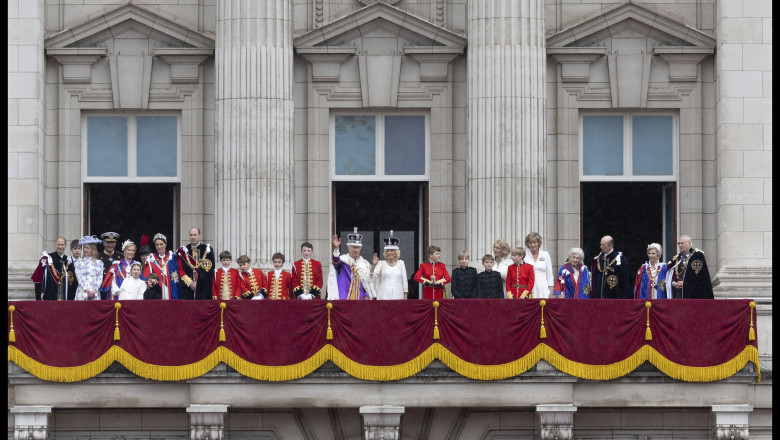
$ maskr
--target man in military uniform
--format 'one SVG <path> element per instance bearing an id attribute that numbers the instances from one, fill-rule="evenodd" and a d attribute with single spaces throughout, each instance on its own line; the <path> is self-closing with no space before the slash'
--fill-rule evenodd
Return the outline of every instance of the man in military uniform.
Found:
<path id="1" fill-rule="evenodd" d="M 55 242 L 55 251 L 50 253 L 44 251 L 37 267 L 31 278 L 35 285 L 35 300 L 68 300 L 68 292 L 67 288 L 69 283 L 68 272 L 73 272 L 73 268 L 69 268 L 69 260 L 68 256 L 64 254 L 66 246 L 66 240 L 62 237 L 58 237 Z"/>
<path id="2" fill-rule="evenodd" d="M 177 250 L 179 281 L 179 299 L 212 299 L 212 284 L 214 279 L 215 261 L 214 253 L 209 244 L 200 243 L 201 233 L 200 228 L 192 227 L 189 231 L 190 244 L 182 247 Z"/>
<path id="3" fill-rule="evenodd" d="M 591 298 L 616 299 L 628 299 L 633 298 L 633 280 L 630 278 L 627 258 L 622 253 L 614 250 L 614 239 L 610 236 L 605 236 L 601 239 L 600 246 L 601 251 L 594 259 L 591 269 Z"/>
<path id="4" fill-rule="evenodd" d="M 114 232 L 106 232 L 101 235 L 101 239 L 103 240 L 103 251 L 99 253 L 99 258 L 103 263 L 103 280 L 114 261 L 117 261 L 123 259 L 123 254 L 115 250 L 116 243 L 119 238 L 119 234 Z M 101 299 L 105 300 L 108 296 L 106 291 L 101 291 Z"/>
<path id="5" fill-rule="evenodd" d="M 713 290 L 707 264 L 703 252 L 698 249 L 692 248 L 692 239 L 686 235 L 681 235 L 677 243 L 680 253 L 667 263 L 667 269 L 666 282 L 667 294 L 671 293 L 671 297 L 675 299 L 714 299 Z"/>

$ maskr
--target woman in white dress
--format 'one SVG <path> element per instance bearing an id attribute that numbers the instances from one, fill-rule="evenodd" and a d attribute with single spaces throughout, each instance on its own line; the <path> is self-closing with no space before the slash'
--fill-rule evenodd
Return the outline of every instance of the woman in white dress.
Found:
<path id="1" fill-rule="evenodd" d="M 79 282 L 75 296 L 75 300 L 101 300 L 99 290 L 103 280 L 103 262 L 98 258 L 96 244 L 103 241 L 94 236 L 84 236 L 79 240 L 79 244 L 83 248 L 81 257 L 74 262 L 76 276 Z"/>
<path id="2" fill-rule="evenodd" d="M 142 270 L 142 265 L 138 261 L 131 264 L 130 275 L 123 281 L 121 287 L 117 290 L 118 296 L 118 300 L 138 300 L 144 298 L 144 293 L 147 288 L 147 283 L 140 279 L 140 277 Z"/>
<path id="3" fill-rule="evenodd" d="M 532 293 L 533 298 L 549 298 L 553 295 L 554 283 L 554 276 L 550 256 L 548 252 L 540 249 L 542 242 L 542 238 L 538 232 L 532 232 L 525 237 L 525 244 L 528 251 L 524 258 L 524 262 L 532 264 L 535 272 L 535 281 Z"/>
<path id="4" fill-rule="evenodd" d="M 510 248 L 507 242 L 500 238 L 493 243 L 493 250 L 495 262 L 493 270 L 497 271 L 501 276 L 502 280 L 506 281 L 507 271 L 508 267 L 514 264 L 510 256 Z"/>
<path id="5" fill-rule="evenodd" d="M 407 299 L 408 295 L 408 280 L 404 262 L 400 260 L 399 239 L 393 236 L 393 232 L 391 229 L 389 238 L 385 238 L 384 254 L 385 260 L 379 261 L 377 253 L 373 254 L 371 273 L 371 277 L 379 300 Z"/>

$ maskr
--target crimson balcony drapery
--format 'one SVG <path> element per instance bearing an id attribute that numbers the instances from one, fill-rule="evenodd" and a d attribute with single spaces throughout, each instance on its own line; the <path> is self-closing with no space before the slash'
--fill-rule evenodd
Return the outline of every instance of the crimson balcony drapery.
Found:
<path id="1" fill-rule="evenodd" d="M 756 329 L 755 304 L 749 300 L 502 300 L 441 300 L 435 303 L 427 300 L 371 301 L 333 301 L 329 314 L 324 300 L 253 301 L 239 300 L 227 301 L 223 311 L 219 301 L 122 301 L 118 310 L 113 301 L 60 302 L 54 301 L 9 301 L 9 360 L 41 379 L 63 382 L 83 380 L 97 375 L 116 360 L 138 376 L 158 380 L 183 380 L 203 375 L 222 361 L 242 374 L 259 380 L 278 381 L 305 377 L 329 359 L 353 377 L 370 380 L 397 380 L 416 374 L 437 358 L 463 376 L 483 380 L 502 379 L 522 374 L 543 358 L 561 371 L 579 378 L 605 380 L 626 375 L 647 360 L 672 378 L 688 381 L 715 381 L 731 376 L 752 361 L 758 370 L 757 340 L 750 340 Z M 333 339 L 326 339 L 329 323 Z M 114 339 L 118 319 L 119 340 Z"/>

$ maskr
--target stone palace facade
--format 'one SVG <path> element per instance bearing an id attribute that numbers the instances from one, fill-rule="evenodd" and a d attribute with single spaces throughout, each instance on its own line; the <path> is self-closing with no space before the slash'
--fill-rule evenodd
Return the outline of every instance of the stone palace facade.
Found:
<path id="1" fill-rule="evenodd" d="M 44 382 L 9 364 L 9 439 L 29 431 L 39 438 L 205 438 L 329 439 L 386 438 L 466 439 L 533 438 L 643 439 L 748 438 L 771 438 L 772 150 L 772 2 L 768 0 L 263 0 L 10 0 L 8 4 L 8 298 L 32 299 L 31 275 L 42 250 L 51 251 L 58 235 L 70 239 L 115 230 L 125 239 L 163 232 L 174 246 L 186 245 L 189 226 L 201 227 L 203 241 L 269 268 L 274 251 L 297 260 L 300 242 L 313 242 L 316 259 L 328 261 L 330 237 L 359 227 L 365 236 L 364 257 L 381 250 L 381 240 L 392 228 L 401 239 L 406 268 L 417 267 L 428 244 L 441 245 L 444 263 L 455 265 L 458 251 L 469 250 L 475 267 L 499 237 L 518 247 L 529 232 L 538 231 L 557 271 L 571 247 L 583 247 L 589 262 L 602 235 L 612 235 L 637 270 L 648 242 L 661 242 L 666 260 L 673 256 L 677 236 L 687 233 L 706 254 L 717 299 L 756 298 L 762 379 L 758 384 L 751 368 L 718 383 L 679 383 L 651 369 L 608 382 L 576 380 L 540 362 L 535 371 L 510 380 L 485 383 L 464 379 L 439 363 L 402 382 L 369 383 L 351 378 L 334 367 L 288 383 L 261 383 L 222 369 L 183 383 L 152 383 L 117 368 L 75 385 Z"/>

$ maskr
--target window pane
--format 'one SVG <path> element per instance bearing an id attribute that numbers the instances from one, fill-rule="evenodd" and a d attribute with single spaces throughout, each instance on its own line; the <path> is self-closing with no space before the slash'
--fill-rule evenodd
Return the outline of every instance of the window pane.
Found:
<path id="1" fill-rule="evenodd" d="M 673 175 L 673 121 L 672 116 L 632 116 L 632 147 L 633 175 Z"/>
<path id="2" fill-rule="evenodd" d="M 137 176 L 142 177 L 155 176 L 176 177 L 178 160 L 177 155 L 177 118 L 173 116 L 154 116 L 150 117 L 137 117 Z"/>
<path id="3" fill-rule="evenodd" d="M 375 128 L 376 122 L 374 116 L 335 116 L 335 169 L 337 175 L 372 175 L 376 173 Z"/>
<path id="4" fill-rule="evenodd" d="M 583 165 L 584 175 L 599 175 L 606 176 L 623 175 L 623 116 L 583 116 Z"/>
<path id="5" fill-rule="evenodd" d="M 426 162 L 425 151 L 425 116 L 385 116 L 385 175 L 424 175 Z"/>
<path id="6" fill-rule="evenodd" d="M 87 175 L 93 177 L 113 177 L 128 176 L 127 117 L 117 117 L 89 116 L 87 120 Z"/>

